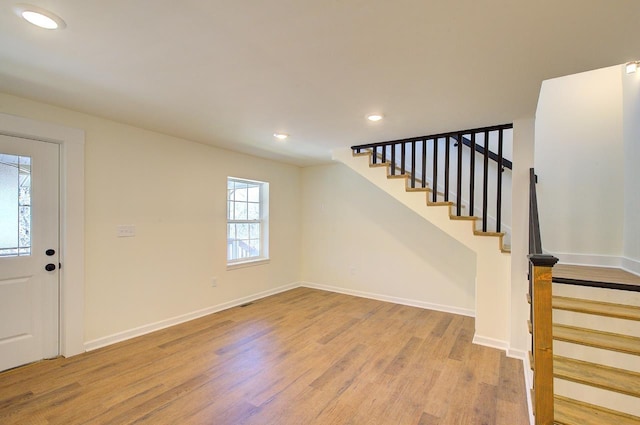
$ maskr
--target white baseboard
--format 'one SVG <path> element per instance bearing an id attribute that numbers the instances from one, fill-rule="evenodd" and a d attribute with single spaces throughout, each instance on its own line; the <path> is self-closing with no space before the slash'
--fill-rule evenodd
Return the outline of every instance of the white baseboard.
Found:
<path id="1" fill-rule="evenodd" d="M 627 257 L 623 257 L 622 260 L 622 268 L 627 271 L 634 274 L 639 275 L 640 275 L 640 261 L 632 259 Z"/>
<path id="2" fill-rule="evenodd" d="M 535 425 L 535 420 L 533 408 L 533 401 L 531 397 L 531 391 L 529 390 L 533 388 L 533 376 L 529 356 L 525 355 L 523 359 L 523 364 L 525 383 L 525 389 L 527 400 L 528 411 L 529 413 L 530 425 Z"/>
<path id="3" fill-rule="evenodd" d="M 614 267 L 618 268 L 622 267 L 622 257 L 616 256 L 589 254 L 559 253 L 548 252 L 548 253 L 555 256 L 564 264 L 592 266 L 605 267 Z"/>
<path id="4" fill-rule="evenodd" d="M 621 268 L 633 274 L 640 275 L 640 261 L 626 257 L 589 254 L 557 253 L 549 252 L 548 253 L 555 256 L 564 264 L 579 265 L 601 267 L 608 267 Z"/>
<path id="5" fill-rule="evenodd" d="M 110 345 L 119 342 L 143 335 L 172 326 L 192 320 L 253 301 L 302 286 L 296 282 L 248 296 L 181 315 L 145 325 L 111 335 L 86 342 L 84 344 L 85 351 L 90 351 Z"/>
<path id="6" fill-rule="evenodd" d="M 526 351 L 509 347 L 506 352 L 507 357 L 518 359 L 523 361 L 528 360 L 528 352 Z"/>
<path id="7" fill-rule="evenodd" d="M 507 352 L 509 348 L 509 343 L 506 341 L 498 340 L 493 338 L 481 336 L 482 335 L 475 334 L 472 343 L 493 348 L 499 349 L 503 351 Z"/>
<path id="8" fill-rule="evenodd" d="M 432 303 L 421 301 L 402 298 L 380 294 L 349 289 L 327 285 L 308 282 L 300 282 L 300 286 L 309 288 L 322 290 L 365 298 L 394 303 L 409 306 L 461 315 L 472 317 L 475 317 L 475 311 L 463 308 Z"/>

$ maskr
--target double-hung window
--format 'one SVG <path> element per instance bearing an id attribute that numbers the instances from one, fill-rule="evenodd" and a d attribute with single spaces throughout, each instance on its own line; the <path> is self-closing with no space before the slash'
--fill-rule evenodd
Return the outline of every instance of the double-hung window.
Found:
<path id="1" fill-rule="evenodd" d="M 227 264 L 230 265 L 259 261 L 268 259 L 268 183 L 264 182 L 228 177 L 227 182 Z"/>

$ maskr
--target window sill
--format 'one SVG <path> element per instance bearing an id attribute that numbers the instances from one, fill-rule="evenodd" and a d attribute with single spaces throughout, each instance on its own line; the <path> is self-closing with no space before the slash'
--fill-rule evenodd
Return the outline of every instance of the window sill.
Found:
<path id="1" fill-rule="evenodd" d="M 269 264 L 270 260 L 269 258 L 259 258 L 241 262 L 228 263 L 226 269 L 227 270 L 232 270 L 249 267 L 257 266 L 265 264 Z"/>

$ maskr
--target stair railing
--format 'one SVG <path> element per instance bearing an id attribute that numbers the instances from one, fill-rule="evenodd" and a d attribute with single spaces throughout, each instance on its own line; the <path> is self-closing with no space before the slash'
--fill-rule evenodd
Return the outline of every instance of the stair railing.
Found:
<path id="1" fill-rule="evenodd" d="M 480 216 L 482 223 L 482 232 L 489 232 L 489 209 L 495 214 L 495 223 L 492 227 L 495 232 L 501 232 L 503 183 L 502 173 L 507 169 L 512 169 L 512 162 L 503 157 L 504 131 L 514 128 L 511 123 L 495 126 L 375 143 L 352 146 L 354 153 L 371 152 L 371 164 L 388 164 L 390 176 L 407 176 L 409 188 L 426 188 L 430 185 L 432 203 L 447 202 L 455 202 L 455 216 L 463 216 L 463 198 L 468 195 L 468 208 L 465 216 L 474 216 L 476 209 L 476 194 L 478 194 L 478 203 L 482 204 Z M 476 154 L 480 154 L 483 165 L 476 170 Z M 497 153 L 489 150 L 490 142 L 497 146 Z M 464 146 L 469 147 L 467 158 L 463 158 Z M 482 183 L 478 188 L 476 182 L 476 171 Z M 489 184 L 490 172 L 495 177 L 492 185 Z M 489 205 L 490 197 L 495 204 Z"/>
<path id="2" fill-rule="evenodd" d="M 536 175 L 532 167 L 530 173 L 529 244 L 529 273 L 530 319 L 532 334 L 533 378 L 533 400 L 535 420 L 536 425 L 552 425 L 554 421 L 553 357 L 552 314 L 552 268 L 559 261 L 556 257 L 543 254 L 538 213 L 536 189 Z"/>

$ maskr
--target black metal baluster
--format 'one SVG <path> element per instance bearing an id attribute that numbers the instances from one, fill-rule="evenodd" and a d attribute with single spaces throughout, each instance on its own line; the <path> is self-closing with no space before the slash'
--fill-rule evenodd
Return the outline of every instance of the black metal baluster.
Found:
<path id="1" fill-rule="evenodd" d="M 444 196 L 444 201 L 447 202 L 449 201 L 449 186 L 450 174 L 449 170 L 450 160 L 450 136 L 446 136 L 445 153 L 445 173 Z"/>
<path id="2" fill-rule="evenodd" d="M 401 145 L 401 175 L 404 175 L 406 170 L 405 158 L 406 156 L 406 144 L 404 141 Z"/>
<path id="3" fill-rule="evenodd" d="M 482 229 L 483 233 L 487 231 L 487 224 L 488 220 L 487 213 L 488 191 L 488 170 L 489 148 L 489 132 L 485 131 L 484 135 L 485 139 L 484 159 L 483 182 L 483 208 Z"/>
<path id="4" fill-rule="evenodd" d="M 415 145 L 416 147 L 415 141 L 412 141 L 411 144 L 411 188 L 415 188 L 415 182 L 416 178 L 415 169 L 415 162 L 416 158 L 415 151 Z"/>
<path id="5" fill-rule="evenodd" d="M 457 158 L 457 188 L 456 197 L 457 195 L 456 204 L 456 215 L 461 217 L 462 199 L 462 149 L 463 145 L 462 140 L 463 135 L 459 133 L 457 136 L 458 143 L 457 144 L 458 151 Z"/>
<path id="6" fill-rule="evenodd" d="M 392 144 L 391 147 L 391 175 L 395 175 L 396 163 L 396 144 Z"/>
<path id="7" fill-rule="evenodd" d="M 470 162 L 469 160 L 470 167 L 469 200 L 469 207 L 468 216 L 474 216 L 475 214 L 474 208 L 475 194 L 475 169 L 476 137 L 476 133 L 472 133 L 470 143 Z"/>
<path id="8" fill-rule="evenodd" d="M 387 155 L 386 154 L 387 147 L 388 146 L 384 145 L 382 147 L 382 163 L 386 163 L 386 159 Z"/>
<path id="9" fill-rule="evenodd" d="M 374 146 L 372 148 L 372 164 L 376 164 L 377 162 L 377 148 L 378 147 Z"/>
<path id="10" fill-rule="evenodd" d="M 427 183 L 426 178 L 426 173 L 427 151 L 427 146 L 428 140 L 424 139 L 425 140 L 421 140 L 422 152 L 422 176 L 421 181 L 422 179 L 421 188 L 425 188 Z"/>
<path id="11" fill-rule="evenodd" d="M 433 141 L 433 176 L 432 180 L 433 186 L 432 188 L 433 202 L 437 202 L 438 174 L 438 140 L 436 137 Z"/>
<path id="12" fill-rule="evenodd" d="M 497 202 L 496 209 L 497 207 L 496 217 L 496 231 L 499 232 L 501 231 L 501 209 L 502 187 L 502 175 L 503 169 L 502 165 L 503 157 L 503 131 L 502 129 L 499 130 L 498 147 L 498 155 L 497 178 Z"/>

